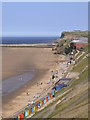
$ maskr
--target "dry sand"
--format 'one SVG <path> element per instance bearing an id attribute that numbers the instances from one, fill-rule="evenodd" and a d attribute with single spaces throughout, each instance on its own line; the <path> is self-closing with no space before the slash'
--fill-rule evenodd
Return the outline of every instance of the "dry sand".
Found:
<path id="1" fill-rule="evenodd" d="M 23 74 L 25 72 L 32 70 L 32 69 L 37 71 L 32 81 L 30 81 L 25 85 L 21 88 L 12 93 L 7 96 L 3 97 L 3 104 L 2 109 L 3 113 L 3 117 L 7 117 L 13 114 L 19 110 L 27 105 L 29 99 L 32 100 L 32 99 L 34 100 L 33 96 L 37 94 L 38 93 L 42 93 L 40 92 L 45 91 L 48 86 L 47 87 L 47 83 L 50 78 L 51 74 L 51 70 L 55 70 L 58 64 L 57 65 L 57 61 L 60 56 L 52 54 L 52 52 L 51 48 L 9 48 L 7 47 L 2 49 L 2 61 L 3 59 L 2 68 L 2 76 L 3 80 L 5 80 L 10 77 L 20 75 L 18 74 Z M 37 86 L 37 82 L 39 85 L 41 81 L 44 84 Z M 28 91 L 29 95 L 26 94 Z"/>

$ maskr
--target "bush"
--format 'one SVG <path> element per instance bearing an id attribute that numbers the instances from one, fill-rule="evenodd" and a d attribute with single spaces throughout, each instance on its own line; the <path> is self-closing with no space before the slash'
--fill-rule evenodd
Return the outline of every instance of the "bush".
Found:
<path id="1" fill-rule="evenodd" d="M 72 52 L 72 51 L 71 47 L 66 47 L 65 49 L 65 53 L 68 54 L 71 52 Z"/>

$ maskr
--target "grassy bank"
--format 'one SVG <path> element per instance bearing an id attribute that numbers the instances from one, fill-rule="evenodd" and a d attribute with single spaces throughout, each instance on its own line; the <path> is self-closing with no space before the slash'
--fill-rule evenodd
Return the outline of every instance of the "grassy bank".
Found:
<path id="1" fill-rule="evenodd" d="M 78 58 L 79 56 L 79 58 L 72 70 L 71 73 L 79 73 L 78 78 L 72 78 L 70 82 L 69 82 L 67 87 L 64 88 L 57 92 L 56 91 L 55 97 L 55 101 L 50 104 L 40 112 L 39 111 L 38 115 L 40 114 L 39 118 L 44 118 L 46 117 L 50 119 L 53 118 L 88 118 L 88 61 L 89 57 L 87 56 L 86 58 L 86 56 L 88 53 L 88 48 L 86 48 L 84 49 L 77 54 L 76 58 Z M 82 52 L 86 52 L 82 55 L 81 57 Z M 72 89 L 69 91 L 67 90 Z"/>

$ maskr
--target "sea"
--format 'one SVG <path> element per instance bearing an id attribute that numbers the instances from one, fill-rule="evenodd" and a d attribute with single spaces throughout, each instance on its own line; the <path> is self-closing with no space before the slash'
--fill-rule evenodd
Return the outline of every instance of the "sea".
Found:
<path id="1" fill-rule="evenodd" d="M 2 37 L 2 41 L 0 41 L 0 43 L 5 44 L 36 44 L 47 43 L 51 43 L 55 42 L 58 37 Z"/>

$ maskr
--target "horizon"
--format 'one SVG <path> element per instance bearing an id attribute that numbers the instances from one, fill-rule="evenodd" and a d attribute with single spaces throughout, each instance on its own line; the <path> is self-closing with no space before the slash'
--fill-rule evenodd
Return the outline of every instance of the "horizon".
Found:
<path id="1" fill-rule="evenodd" d="M 25 35 L 19 36 L 12 36 L 14 35 L 7 36 L 9 35 L 5 36 L 0 36 L 0 37 L 4 38 L 3 37 L 59 37 L 60 38 L 62 33 L 65 32 L 70 32 L 79 31 L 84 32 L 89 30 L 73 30 L 71 31 L 62 31 L 59 36 L 58 35 L 54 35 L 50 36 L 52 35 L 45 36 L 41 35 L 43 36 L 35 36 L 37 35 L 33 36 L 23 36 Z"/>

